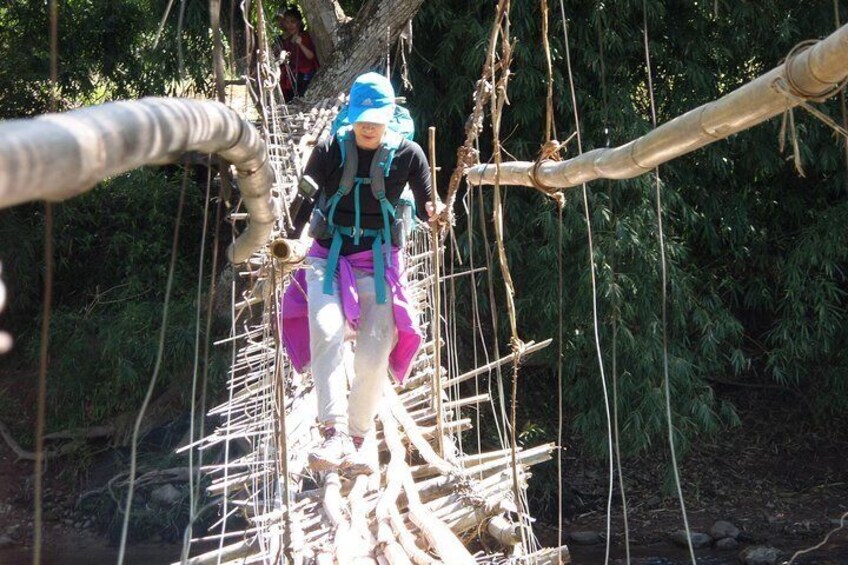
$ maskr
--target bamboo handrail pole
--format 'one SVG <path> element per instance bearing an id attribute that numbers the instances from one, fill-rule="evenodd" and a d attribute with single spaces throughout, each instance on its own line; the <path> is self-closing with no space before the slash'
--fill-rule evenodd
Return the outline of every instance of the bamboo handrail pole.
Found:
<path id="1" fill-rule="evenodd" d="M 797 105 L 775 87 L 775 82 L 780 79 L 790 90 L 791 94 L 800 99 L 816 99 L 824 95 L 835 95 L 837 86 L 848 77 L 848 24 L 811 47 L 793 56 L 787 62 L 719 99 L 700 106 L 619 147 L 596 149 L 562 162 L 544 161 L 536 168 L 535 179 L 544 186 L 567 188 L 601 178 L 612 179 L 628 179 L 648 172 L 663 163 L 761 123 Z M 533 162 L 517 161 L 500 164 L 500 183 L 508 185 L 533 186 Z M 480 165 L 465 170 L 470 184 L 493 184 L 495 180 L 495 166 Z"/>
<path id="2" fill-rule="evenodd" d="M 59 114 L 47 114 L 36 118 L 0 122 L 0 137 L 3 141 L 3 149 L 0 153 L 0 209 L 33 200 L 60 201 L 89 190 L 100 180 L 146 165 L 171 163 L 186 152 L 216 153 L 236 165 L 241 193 L 251 219 L 249 226 L 230 247 L 227 254 L 233 262 L 239 263 L 247 259 L 267 241 L 275 220 L 270 191 L 274 179 L 264 142 L 255 127 L 224 105 L 216 102 L 182 99 L 146 98 L 138 101 L 115 102 Z"/>
<path id="3" fill-rule="evenodd" d="M 277 349 L 273 371 L 273 378 L 275 386 L 276 397 L 274 405 L 276 423 L 278 427 L 275 431 L 278 462 L 278 471 L 281 476 L 278 480 L 282 483 L 282 495 L 285 501 L 284 506 L 290 505 L 292 489 L 289 465 L 286 406 L 287 404 L 285 375 L 282 369 L 284 363 L 281 334 L 281 329 L 277 323 L 275 342 Z M 281 549 L 286 555 L 291 555 L 291 513 L 286 513 L 282 538 L 282 545 Z M 274 306 L 271 311 L 275 319 L 279 319 L 279 313 L 277 309 L 280 303 L 275 295 Z M 276 265 L 273 265 L 272 274 L 272 284 L 277 285 L 276 276 Z M 325 496 L 325 506 L 327 501 Z"/>

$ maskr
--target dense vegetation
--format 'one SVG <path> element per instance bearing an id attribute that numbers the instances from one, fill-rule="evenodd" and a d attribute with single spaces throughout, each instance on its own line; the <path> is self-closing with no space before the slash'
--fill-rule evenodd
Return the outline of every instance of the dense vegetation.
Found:
<path id="1" fill-rule="evenodd" d="M 845 323 L 848 199 L 843 144 L 823 125 L 799 110 L 795 116 L 806 176 L 801 178 L 778 149 L 778 119 L 661 167 L 668 276 L 669 371 L 680 445 L 738 422 L 733 406 L 715 394 L 714 382 L 779 385 L 808 404 L 810 421 L 823 426 L 848 410 L 845 349 L 848 333 Z M 145 170 L 109 180 L 92 194 L 59 206 L 56 219 L 57 265 L 50 380 L 53 426 L 96 423 L 137 407 L 152 367 L 180 176 Z M 663 440 L 661 285 L 654 179 L 648 176 L 624 182 L 593 182 L 588 188 L 598 282 L 601 348 L 610 386 L 615 385 L 625 454 L 639 453 Z M 645 1 L 659 123 L 724 94 L 778 64 L 799 40 L 824 36 L 835 28 L 833 11 L 781 0 L 759 3 Z M 564 366 L 567 425 L 598 453 L 605 452 L 606 426 L 594 340 L 586 226 L 580 189 L 569 190 L 563 214 L 564 245 L 557 250 L 558 218 L 554 204 L 533 190 L 509 189 L 506 205 L 507 250 L 515 280 L 522 338 L 537 340 L 557 335 L 557 255 L 564 254 Z M 177 12 L 171 13 L 159 44 L 153 44 L 166 1 L 126 0 L 104 3 L 80 0 L 61 3 L 60 84 L 64 108 L 118 98 L 208 90 L 211 65 L 205 1 L 188 1 L 182 34 L 183 77 L 177 56 Z M 565 1 L 584 149 L 620 144 L 650 130 L 650 108 L 642 33 L 642 2 Z M 479 75 L 493 9 L 491 0 L 428 0 L 415 21 L 415 46 L 409 62 L 414 90 L 406 95 L 420 126 L 435 124 L 440 132 L 439 160 L 447 175 L 471 105 L 470 94 Z M 0 252 L 11 301 L 2 323 L 16 333 L 19 346 L 0 368 L 31 371 L 35 362 L 42 275 L 40 206 L 27 206 L 0 213 Z M 0 6 L 0 118 L 31 116 L 47 110 L 49 45 L 44 4 L 18 0 Z M 505 150 L 523 159 L 534 155 L 543 139 L 545 74 L 537 3 L 516 2 L 511 15 L 516 54 L 503 128 Z M 202 193 L 195 186 L 188 189 L 163 385 L 191 371 Z M 552 348 L 526 371 L 520 391 L 525 433 L 551 438 L 555 433 L 556 351 Z M 574 130 L 559 8 L 552 1 L 551 44 L 554 55 L 556 121 L 562 139 Z M 838 101 L 822 106 L 831 116 L 840 116 Z"/>
<path id="2" fill-rule="evenodd" d="M 779 119 L 661 167 L 668 272 L 669 368 L 678 444 L 685 448 L 703 433 L 714 433 L 738 421 L 733 406 L 715 396 L 714 382 L 778 385 L 808 405 L 810 420 L 824 426 L 848 408 L 844 372 L 847 238 L 844 222 L 847 211 L 845 146 L 827 127 L 799 110 L 796 114 L 805 178 L 778 149 Z M 609 385 L 616 385 L 624 453 L 639 453 L 664 438 L 661 287 L 654 179 L 647 176 L 624 182 L 595 181 L 588 188 L 598 281 L 601 347 Z M 661 123 L 731 91 L 779 63 L 796 42 L 829 34 L 835 27 L 833 11 L 804 9 L 793 3 L 777 1 L 767 4 L 658 2 L 646 2 L 657 114 Z M 645 62 L 642 2 L 566 2 L 573 70 L 584 150 L 623 143 L 651 129 L 651 114 Z M 480 70 L 492 3 L 445 1 L 427 2 L 418 17 L 412 100 L 421 122 L 438 124 L 442 132 L 441 163 L 450 162 L 470 106 L 469 95 Z M 563 212 L 565 323 L 564 371 L 567 425 L 599 454 L 606 450 L 606 424 L 594 339 L 587 239 L 581 190 L 571 189 Z M 510 189 L 506 205 L 507 250 L 515 279 L 522 337 L 540 339 L 557 334 L 557 212 L 551 201 L 527 188 Z M 546 79 L 537 5 L 516 2 L 511 17 L 516 46 L 508 105 L 502 127 L 506 151 L 523 159 L 534 156 L 543 138 Z M 524 380 L 525 431 L 554 433 L 556 406 L 550 400 L 556 388 L 555 352 L 549 352 L 546 369 L 531 368 Z M 552 4 L 551 44 L 554 55 L 556 120 L 563 139 L 574 130 L 560 13 Z M 838 100 L 823 105 L 831 116 L 841 117 Z"/>

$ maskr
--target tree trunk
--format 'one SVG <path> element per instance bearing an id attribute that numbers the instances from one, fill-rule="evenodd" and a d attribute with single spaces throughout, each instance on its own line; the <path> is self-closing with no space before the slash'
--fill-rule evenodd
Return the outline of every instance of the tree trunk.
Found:
<path id="1" fill-rule="evenodd" d="M 335 96 L 338 92 L 347 90 L 357 75 L 368 70 L 384 59 L 388 50 L 405 28 L 406 23 L 414 17 L 424 0 L 368 0 L 352 20 L 347 18 L 336 0 L 305 0 L 301 3 L 320 57 L 321 68 L 313 80 L 306 94 L 307 98 L 314 100 Z"/>
<path id="2" fill-rule="evenodd" d="M 323 65 L 332 59 L 333 52 L 340 41 L 339 33 L 343 25 L 350 20 L 336 0 L 301 0 L 301 5 L 308 23 L 310 35 L 316 47 L 319 62 Z"/>

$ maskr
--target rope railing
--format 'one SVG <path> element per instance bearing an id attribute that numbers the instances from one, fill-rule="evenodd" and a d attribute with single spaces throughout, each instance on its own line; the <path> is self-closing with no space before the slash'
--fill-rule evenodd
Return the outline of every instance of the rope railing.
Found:
<path id="1" fill-rule="evenodd" d="M 0 209 L 35 200 L 60 201 L 85 192 L 104 179 L 146 165 L 171 163 L 188 151 L 217 154 L 235 166 L 241 195 L 250 217 L 250 224 L 228 249 L 228 258 L 235 263 L 243 262 L 268 241 L 275 219 L 270 193 L 274 177 L 268 161 L 266 146 L 255 127 L 226 106 L 216 102 L 181 99 L 148 98 L 137 101 L 123 101 L 57 114 L 48 114 L 31 119 L 0 122 L 0 137 L 3 149 L 0 153 Z"/>
<path id="2" fill-rule="evenodd" d="M 504 185 L 513 185 L 569 188 L 597 179 L 627 179 L 651 172 L 656 166 L 761 123 L 807 100 L 816 100 L 836 95 L 848 76 L 848 25 L 844 25 L 824 39 L 803 50 L 794 50 L 785 63 L 719 99 L 700 106 L 619 147 L 596 149 L 564 161 L 523 161 L 505 162 L 500 165 L 499 182 Z M 495 165 L 477 165 L 466 170 L 468 182 L 475 185 L 495 183 L 496 169 Z M 784 85 L 789 85 L 791 97 L 784 94 Z"/>

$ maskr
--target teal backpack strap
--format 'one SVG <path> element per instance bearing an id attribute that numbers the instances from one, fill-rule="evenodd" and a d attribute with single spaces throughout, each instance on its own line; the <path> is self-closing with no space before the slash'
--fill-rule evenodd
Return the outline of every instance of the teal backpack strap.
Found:
<path id="1" fill-rule="evenodd" d="M 387 264 L 391 265 L 391 225 L 390 216 L 393 220 L 395 216 L 395 210 L 384 196 L 380 201 L 383 220 L 383 225 L 382 238 L 385 244 L 386 260 Z"/>
<path id="2" fill-rule="evenodd" d="M 370 169 L 371 186 L 372 194 L 380 203 L 383 225 L 382 240 L 385 247 L 385 263 L 391 266 L 391 227 L 396 215 L 394 207 L 387 201 L 385 190 L 385 180 L 390 174 L 392 162 L 396 152 L 403 140 L 400 135 L 392 131 L 387 131 L 377 153 L 372 161 Z"/>
<path id="3" fill-rule="evenodd" d="M 360 189 L 362 183 L 360 179 L 356 180 L 354 187 L 355 221 L 354 228 L 354 244 L 358 245 L 360 241 L 361 222 Z"/>
<path id="4" fill-rule="evenodd" d="M 352 130 L 352 126 L 347 126 L 337 130 L 334 134 L 340 145 L 341 159 L 342 164 L 346 163 L 347 154 L 356 154 L 355 147 L 355 138 Z M 353 149 L 351 152 L 351 145 L 345 142 L 348 140 L 354 140 Z"/>
<path id="5" fill-rule="evenodd" d="M 341 186 L 330 198 L 328 202 L 328 211 L 326 215 L 328 226 L 331 232 L 335 230 L 334 215 L 338 204 L 343 196 Z"/>
<path id="6" fill-rule="evenodd" d="M 377 304 L 386 304 L 387 298 L 387 291 L 385 277 L 386 267 L 383 259 L 382 246 L 382 234 L 375 236 L 372 246 L 372 251 L 374 267 L 374 277 L 376 301 Z"/>
<path id="7" fill-rule="evenodd" d="M 337 132 L 337 139 L 340 145 L 343 170 L 338 190 L 328 199 L 327 224 L 330 232 L 333 236 L 326 267 L 323 284 L 324 294 L 333 294 L 333 282 L 338 265 L 342 242 L 342 234 L 334 220 L 335 213 L 337 206 L 343 197 L 350 193 L 354 186 L 356 182 L 356 173 L 358 165 L 358 154 L 355 143 L 355 139 L 350 129 L 345 128 Z M 357 221 L 360 216 L 357 212 Z"/>
<path id="8" fill-rule="evenodd" d="M 338 264 L 342 242 L 342 235 L 340 231 L 336 230 L 333 235 L 333 238 L 327 260 L 323 283 L 323 294 L 330 295 L 334 294 L 333 283 Z"/>

